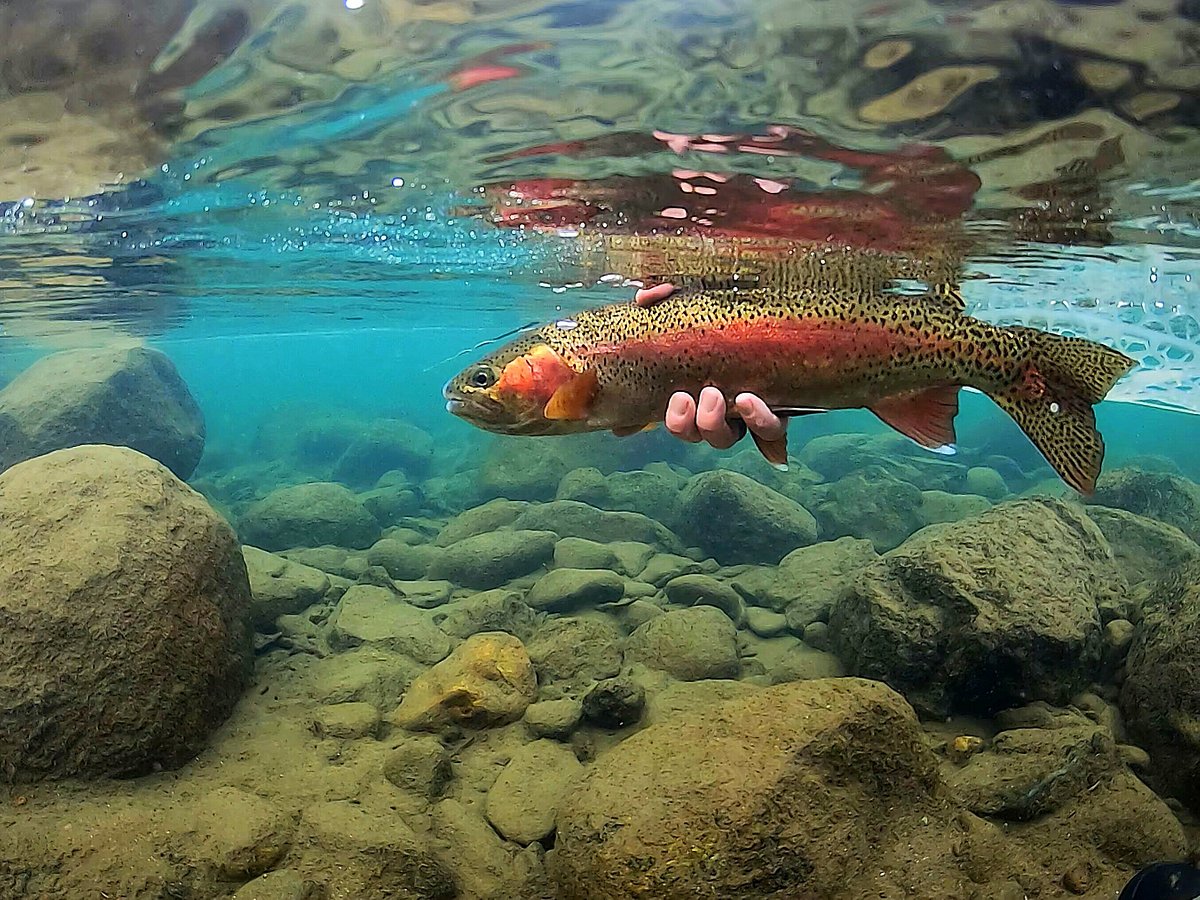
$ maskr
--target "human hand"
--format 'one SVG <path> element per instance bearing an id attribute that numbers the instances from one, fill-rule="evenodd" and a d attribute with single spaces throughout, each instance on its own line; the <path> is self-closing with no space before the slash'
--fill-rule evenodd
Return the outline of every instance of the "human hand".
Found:
<path id="1" fill-rule="evenodd" d="M 730 418 L 724 394 L 715 387 L 709 386 L 702 389 L 698 400 L 685 392 L 677 392 L 670 398 L 665 418 L 666 429 L 678 438 L 693 443 L 704 441 L 717 449 L 727 449 L 743 437 L 748 429 L 755 435 L 757 444 L 770 443 L 782 440 L 786 434 L 787 421 L 774 414 L 762 399 L 753 394 L 744 392 L 736 396 L 732 411 L 736 418 Z M 639 306 L 650 307 L 672 295 L 676 289 L 674 285 L 667 283 L 638 290 L 633 301 Z"/>

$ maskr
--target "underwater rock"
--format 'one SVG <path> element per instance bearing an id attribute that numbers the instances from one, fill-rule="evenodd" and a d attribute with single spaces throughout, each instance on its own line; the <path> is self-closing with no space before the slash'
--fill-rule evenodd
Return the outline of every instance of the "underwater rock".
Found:
<path id="1" fill-rule="evenodd" d="M 811 645 L 798 641 L 784 652 L 767 667 L 765 673 L 773 685 L 794 681 L 839 677 L 845 675 L 845 671 L 838 657 L 832 653 L 818 649 Z"/>
<path id="2" fill-rule="evenodd" d="M 876 467 L 863 471 L 853 472 L 830 484 L 821 485 L 813 489 L 812 511 L 820 527 L 822 537 L 828 539 L 851 536 L 870 540 L 878 551 L 883 552 L 896 547 L 924 524 L 921 514 L 923 494 L 915 485 L 897 478 L 884 468 Z"/>
<path id="3" fill-rule="evenodd" d="M 265 632 L 273 628 L 276 618 L 281 615 L 299 613 L 323 599 L 330 586 L 329 576 L 324 571 L 245 545 L 242 549 L 248 575 L 252 598 L 251 623 L 256 630 Z"/>
<path id="4" fill-rule="evenodd" d="M 289 869 L 277 869 L 267 872 L 246 883 L 232 895 L 232 900 L 310 900 L 320 892 L 316 882 L 308 881 L 296 871 Z"/>
<path id="5" fill-rule="evenodd" d="M 1104 472 L 1097 481 L 1096 490 L 1090 502 L 1104 506 L 1122 509 L 1176 526 L 1194 542 L 1200 543 L 1200 485 L 1180 476 L 1162 472 L 1153 472 L 1127 467 Z"/>
<path id="6" fill-rule="evenodd" d="M 432 735 L 411 735 L 403 738 L 395 744 L 385 760 L 383 770 L 384 775 L 391 784 L 429 800 L 439 798 L 453 776 L 450 754 L 438 738 Z"/>
<path id="7" fill-rule="evenodd" d="M 525 710 L 524 721 L 530 732 L 536 737 L 566 740 L 579 724 L 583 714 L 583 703 L 577 699 L 566 697 L 561 699 L 541 701 L 531 705 Z"/>
<path id="8" fill-rule="evenodd" d="M 838 652 L 851 673 L 882 679 L 902 691 L 913 705 L 937 717 L 959 710 L 985 714 L 1033 699 L 1063 702 L 1098 674 L 1102 641 L 1100 603 L 1127 590 L 1103 536 L 1078 505 L 1052 500 L 1021 500 L 1004 503 L 972 519 L 929 527 L 869 566 L 841 597 L 829 620 Z"/>
<path id="9" fill-rule="evenodd" d="M 308 693 L 319 702 L 329 704 L 364 702 L 380 709 L 391 708 L 411 683 L 425 670 L 425 666 L 403 654 L 364 644 L 359 647 L 327 656 L 312 672 L 312 678 Z"/>
<path id="10" fill-rule="evenodd" d="M 314 732 L 324 736 L 349 740 L 376 736 L 380 725 L 380 717 L 378 709 L 373 704 L 358 701 L 332 704 L 319 708 L 313 718 Z"/>
<path id="11" fill-rule="evenodd" d="M 1200 665 L 1200 562 L 1190 562 L 1155 586 L 1144 606 L 1125 663 L 1125 678 L 1119 702 L 1127 728 L 1138 744 L 1149 751 L 1154 764 L 1151 782 L 1175 794 L 1183 801 L 1200 811 Z"/>
<path id="12" fill-rule="evenodd" d="M 587 504 L 569 500 L 556 500 L 551 502 L 531 505 L 513 521 L 513 528 L 552 531 L 560 537 L 582 537 L 601 542 L 633 541 L 656 546 L 670 552 L 683 552 L 684 548 L 678 537 L 664 525 L 639 513 L 600 510 Z"/>
<path id="13" fill-rule="evenodd" d="M 1074 846 L 1102 848 L 1104 857 L 1124 867 L 1135 867 L 1166 858 L 1182 858 L 1187 844 L 1182 827 L 1167 805 L 1127 770 L 1112 739 L 1103 730 L 1083 724 L 1049 730 L 1026 728 L 999 733 L 985 750 L 968 757 L 965 763 L 948 774 L 947 780 L 956 798 L 970 809 L 991 818 L 1023 823 L 1026 835 L 1071 836 Z"/>
<path id="14" fill-rule="evenodd" d="M 784 605 L 772 607 L 785 612 L 789 627 L 795 634 L 801 635 L 810 623 L 828 621 L 832 609 L 841 595 L 851 583 L 879 557 L 870 541 L 847 537 L 831 540 L 794 551 L 781 560 L 778 569 L 776 595 L 783 598 Z"/>
<path id="15" fill-rule="evenodd" d="M 447 547 L 465 538 L 492 532 L 511 524 L 530 504 L 526 502 L 501 499 L 495 499 L 483 504 L 463 511 L 448 522 L 441 530 L 435 539 L 434 544 L 439 547 Z"/>
<path id="16" fill-rule="evenodd" d="M 991 507 L 992 503 L 985 497 L 974 494 L 956 494 L 938 490 L 921 491 L 921 500 L 917 515 L 921 527 L 928 525 L 954 521 L 982 513 Z"/>
<path id="17" fill-rule="evenodd" d="M 537 695 L 537 680 L 533 666 L 522 642 L 514 636 L 497 632 L 484 632 L 469 637 L 445 659 L 417 678 L 409 687 L 392 716 L 393 723 L 410 730 L 437 730 L 447 725 L 480 728 L 517 721 Z"/>
<path id="18" fill-rule="evenodd" d="M 548 562 L 553 556 L 556 534 L 543 530 L 513 530 L 479 534 L 465 538 L 446 547 L 434 559 L 428 571 L 428 578 L 447 580 L 457 585 L 484 590 L 499 587 L 510 580 L 534 571 Z"/>
<path id="19" fill-rule="evenodd" d="M 433 456 L 434 440 L 420 428 L 402 420 L 385 419 L 367 423 L 348 445 L 334 465 L 332 479 L 356 488 L 373 486 L 383 474 L 398 469 L 415 475 L 426 471 Z"/>
<path id="20" fill-rule="evenodd" d="M 1158 578 L 1192 560 L 1200 559 L 1200 546 L 1175 526 L 1124 510 L 1094 505 L 1085 508 L 1089 516 L 1098 526 L 1109 542 L 1118 565 L 1132 586 Z"/>
<path id="21" fill-rule="evenodd" d="M 682 535 L 724 564 L 776 562 L 792 550 L 816 542 L 817 522 L 809 511 L 791 499 L 738 473 L 720 470 L 702 473 L 689 481 L 680 500 L 679 528 Z"/>
<path id="22" fill-rule="evenodd" d="M 238 529 L 245 543 L 270 551 L 326 545 L 357 549 L 369 548 L 380 536 L 380 525 L 352 492 L 342 485 L 329 482 L 315 482 L 276 490 L 247 509 L 238 521 Z"/>
<path id="23" fill-rule="evenodd" d="M 875 469 L 886 471 L 892 477 L 922 489 L 955 490 L 961 489 L 964 469 L 958 462 L 925 452 L 904 437 L 894 433 L 864 434 L 845 433 L 841 434 L 820 435 L 809 440 L 798 452 L 798 459 L 828 482 L 835 482 L 849 475 Z"/>
<path id="24" fill-rule="evenodd" d="M 608 544 L 577 537 L 567 537 L 559 540 L 556 544 L 554 554 L 554 564 L 556 568 L 575 569 L 595 569 L 616 571 L 620 565 L 616 551 Z M 652 548 L 646 548 L 652 552 Z"/>
<path id="25" fill-rule="evenodd" d="M 512 848 L 481 815 L 457 800 L 448 798 L 434 805 L 431 822 L 439 859 L 457 876 L 460 883 L 460 898 L 488 900 L 553 900 L 553 896 L 530 890 L 523 880 L 518 864 L 521 857 L 513 854 Z"/>
<path id="26" fill-rule="evenodd" d="M 767 638 L 777 636 L 788 629 L 788 623 L 785 615 L 763 608 L 755 606 L 746 609 L 746 626 L 758 636 Z"/>
<path id="27" fill-rule="evenodd" d="M 514 501 L 545 501 L 554 499 L 559 484 L 568 471 L 577 467 L 570 459 L 570 449 L 561 441 L 529 441 L 497 440 L 492 443 L 474 477 L 477 488 L 484 498 L 501 498 Z"/>
<path id="28" fill-rule="evenodd" d="M 82 446 L 19 463 L 0 476 L 0 619 L 7 624 L 0 628 L 0 770 L 10 780 L 143 774 L 158 766 L 175 768 L 195 755 L 238 700 L 251 668 L 250 588 L 240 544 L 228 525 L 194 492 L 157 462 L 126 448 Z"/>
<path id="29" fill-rule="evenodd" d="M 602 604 L 612 602 L 622 597 L 624 592 L 624 580 L 614 572 L 592 569 L 555 568 L 541 576 L 525 597 L 525 602 L 534 609 L 561 611 L 578 608 L 594 609 Z"/>
<path id="30" fill-rule="evenodd" d="M 807 645 L 817 650 L 828 651 L 832 650 L 832 637 L 828 623 L 820 621 L 814 621 L 803 627 L 802 638 Z"/>
<path id="31" fill-rule="evenodd" d="M 528 641 L 534 631 L 538 617 L 535 611 L 524 602 L 519 592 L 503 589 L 494 589 L 473 594 L 465 598 L 446 604 L 434 614 L 433 621 L 445 632 L 453 637 L 464 639 L 480 632 L 499 631 L 514 635 L 524 641 Z"/>
<path id="32" fill-rule="evenodd" d="M 638 575 L 639 580 L 659 588 L 663 587 L 667 582 L 681 576 L 702 574 L 703 569 L 700 563 L 689 558 L 670 553 L 659 553 L 650 557 Z"/>
<path id="33" fill-rule="evenodd" d="M 323 866 L 328 876 L 329 858 L 337 859 L 335 892 L 344 897 L 419 897 L 423 900 L 451 900 L 458 896 L 458 889 L 452 873 L 396 814 L 384 815 L 365 808 L 358 801 L 336 800 L 309 804 L 302 811 L 296 844 L 315 852 L 314 868 Z"/>
<path id="34" fill-rule="evenodd" d="M 442 630 L 435 626 L 429 613 L 408 604 L 386 588 L 361 584 L 350 588 L 338 603 L 328 621 L 328 638 L 331 647 L 338 650 L 350 649 L 365 644 L 404 654 L 425 665 L 432 665 L 444 659 L 451 650 L 450 640 Z"/>
<path id="35" fill-rule="evenodd" d="M 639 683 L 627 676 L 620 676 L 604 680 L 596 684 L 583 698 L 582 709 L 584 718 L 601 727 L 611 729 L 618 729 L 637 723 L 641 717 L 646 703 L 645 690 Z"/>
<path id="36" fill-rule="evenodd" d="M 737 900 L 777 896 L 857 896 L 851 877 L 871 870 L 891 845 L 907 841 L 913 829 L 951 830 L 937 794 L 939 783 L 936 763 L 907 704 L 885 685 L 854 679 L 832 679 L 797 683 L 753 691 L 728 702 L 674 714 L 626 739 L 598 758 L 559 810 L 556 846 L 547 863 L 563 900 L 708 897 Z"/>
<path id="37" fill-rule="evenodd" d="M 450 582 L 443 580 L 430 580 L 421 579 L 409 581 L 391 580 L 389 584 L 384 586 L 396 591 L 403 600 L 413 606 L 423 609 L 433 609 L 441 606 L 449 602 L 453 594 L 453 586 Z"/>
<path id="38" fill-rule="evenodd" d="M 367 510 L 371 513 L 382 527 L 386 528 L 396 525 L 406 518 L 416 515 L 420 512 L 420 499 L 415 491 L 408 486 L 396 485 L 381 486 L 359 495 L 359 499 Z"/>
<path id="39" fill-rule="evenodd" d="M 113 349 L 64 351 L 42 358 L 0 391 L 0 472 L 21 461 L 57 450 L 88 444 L 126 446 L 162 463 L 182 480 L 190 477 L 200 460 L 205 444 L 205 427 L 202 413 L 170 359 L 159 351 L 141 346 Z"/>
<path id="40" fill-rule="evenodd" d="M 981 496 L 993 501 L 999 501 L 1008 496 L 1011 492 L 1003 476 L 994 469 L 984 466 L 976 466 L 971 468 L 966 472 L 964 489 L 966 493 Z"/>
<path id="41" fill-rule="evenodd" d="M 665 584 L 664 592 L 671 603 L 682 606 L 711 606 L 721 610 L 738 628 L 744 623 L 746 614 L 745 604 L 740 594 L 730 586 L 710 576 L 702 574 L 685 574 L 674 578 Z"/>
<path id="42" fill-rule="evenodd" d="M 332 576 L 353 581 L 364 575 L 369 566 L 365 556 L 343 548 L 330 546 L 314 547 L 280 551 L 279 555 L 285 558 L 320 570 Z"/>
<path id="43" fill-rule="evenodd" d="M 602 617 L 590 616 L 586 618 L 572 617 L 550 619 L 541 626 L 528 644 L 529 655 L 535 666 L 540 684 L 557 684 L 564 687 L 582 689 L 594 682 L 615 676 L 619 672 L 622 661 L 621 645 L 622 635 L 618 628 Z"/>
<path id="44" fill-rule="evenodd" d="M 685 481 L 683 477 L 663 467 L 653 471 L 614 472 L 606 476 L 595 468 L 580 468 L 567 473 L 559 484 L 554 498 L 584 502 L 599 509 L 636 512 L 664 523 L 675 522 L 675 513 Z"/>
<path id="45" fill-rule="evenodd" d="M 278 863 L 290 849 L 295 828 L 291 818 L 265 799 L 236 787 L 219 787 L 172 813 L 177 820 L 168 831 L 173 851 L 212 869 L 219 880 L 242 882 L 261 875 Z"/>
<path id="46" fill-rule="evenodd" d="M 375 542 L 366 552 L 367 564 L 373 566 L 382 566 L 393 579 L 413 581 L 423 579 L 431 564 L 438 554 L 438 548 L 428 545 L 411 545 L 400 540 L 385 537 Z"/>
<path id="47" fill-rule="evenodd" d="M 541 840 L 553 834 L 558 807 L 584 770 L 572 751 L 557 741 L 541 739 L 526 745 L 516 752 L 487 794 L 486 810 L 488 820 L 505 839 L 524 845 Z"/>
<path id="48" fill-rule="evenodd" d="M 714 678 L 737 678 L 740 672 L 736 628 L 726 614 L 711 606 L 698 606 L 687 609 L 670 611 L 654 618 L 637 628 L 626 638 L 625 657 L 627 663 L 640 663 L 649 668 L 662 671 L 686 681 Z"/>

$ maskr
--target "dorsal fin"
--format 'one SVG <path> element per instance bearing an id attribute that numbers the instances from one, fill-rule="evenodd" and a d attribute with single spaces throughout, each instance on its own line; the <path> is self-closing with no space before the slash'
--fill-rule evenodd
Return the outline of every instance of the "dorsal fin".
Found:
<path id="1" fill-rule="evenodd" d="M 965 311 L 965 301 L 957 284 L 953 283 L 940 283 L 932 286 L 927 294 L 928 298 L 956 312 L 961 313 Z"/>

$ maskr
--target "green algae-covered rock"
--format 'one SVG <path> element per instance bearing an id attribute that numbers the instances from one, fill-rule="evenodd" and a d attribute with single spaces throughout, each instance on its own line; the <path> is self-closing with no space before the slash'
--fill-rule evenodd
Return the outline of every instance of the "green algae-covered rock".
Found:
<path id="1" fill-rule="evenodd" d="M 525 602 L 534 609 L 559 611 L 576 608 L 594 609 L 602 604 L 612 602 L 622 597 L 624 592 L 624 581 L 617 573 L 601 570 L 556 568 L 540 577 L 526 596 Z"/>
<path id="2" fill-rule="evenodd" d="M 885 469 L 877 467 L 869 470 L 852 472 L 833 483 L 814 488 L 812 511 L 820 525 L 822 536 L 826 538 L 849 536 L 870 540 L 880 552 L 894 548 L 924 524 L 921 517 L 922 493 L 915 485 L 897 478 Z"/>
<path id="3" fill-rule="evenodd" d="M 924 529 L 907 542 L 869 565 L 842 595 L 833 610 L 830 623 L 839 655 L 852 673 L 881 679 L 901 690 L 916 707 L 938 717 L 957 710 L 986 714 L 1033 699 L 1064 702 L 1098 675 L 1102 645 L 1101 604 L 1128 591 L 1105 538 L 1079 505 L 1051 500 L 1021 500 L 1002 504 L 976 517 Z"/>
<path id="4" fill-rule="evenodd" d="M 272 630 L 276 618 L 281 615 L 298 613 L 323 599 L 330 586 L 329 576 L 322 571 L 253 547 L 242 547 L 253 600 L 251 619 L 255 628 L 261 631 Z"/>
<path id="5" fill-rule="evenodd" d="M 574 783 L 583 773 L 583 767 L 569 748 L 553 740 L 541 739 L 526 745 L 517 751 L 488 792 L 486 805 L 487 819 L 506 840 L 523 845 L 542 840 L 553 834 L 559 805 L 567 798 Z"/>
<path id="6" fill-rule="evenodd" d="M 615 676 L 620 670 L 622 659 L 621 645 L 622 634 L 618 627 L 606 618 L 598 617 L 568 617 L 551 619 L 542 624 L 528 644 L 528 651 L 542 685 L 557 683 L 561 687 L 572 689 L 585 688 L 597 681 Z"/>
<path id="7" fill-rule="evenodd" d="M 380 537 L 380 527 L 378 522 L 351 491 L 342 485 L 328 482 L 317 482 L 279 489 L 249 507 L 239 520 L 239 531 L 245 543 L 270 551 L 326 545 L 358 549 L 370 547 Z"/>
<path id="8" fill-rule="evenodd" d="M 1002 475 L 994 469 L 984 466 L 975 466 L 968 470 L 965 477 L 965 493 L 979 495 L 994 501 L 1002 500 L 1011 492 Z"/>
<path id="9" fill-rule="evenodd" d="M 890 848 L 907 844 L 915 834 L 954 834 L 955 827 L 939 796 L 937 764 L 910 709 L 901 697 L 882 684 L 854 679 L 830 679 L 797 683 L 748 692 L 731 701 L 678 712 L 629 737 L 599 757 L 559 807 L 555 851 L 549 863 L 561 900 L 630 900 L 634 898 L 752 900 L 767 897 L 867 896 L 864 884 L 876 873 Z M 920 853 L 926 877 L 930 875 L 928 860 Z"/>
<path id="10" fill-rule="evenodd" d="M 809 511 L 791 499 L 738 473 L 729 471 L 713 471 L 700 474 L 689 481 L 681 498 L 679 527 L 681 534 L 725 565 L 750 562 L 774 563 L 796 548 L 813 543 L 817 537 L 817 522 Z"/>
<path id="11" fill-rule="evenodd" d="M 675 522 L 675 511 L 686 479 L 670 470 L 661 468 L 654 471 L 615 472 L 606 476 L 594 467 L 572 470 L 560 481 L 555 498 L 580 501 L 602 509 L 636 512 L 665 523 Z"/>
<path id="12" fill-rule="evenodd" d="M 333 479 L 358 488 L 373 486 L 383 474 L 395 470 L 418 474 L 426 470 L 433 456 L 434 442 L 428 434 L 418 427 L 402 420 L 384 419 L 364 424 L 339 457 L 333 469 Z"/>
<path id="13" fill-rule="evenodd" d="M 1112 549 L 1118 565 L 1131 585 L 1159 579 L 1167 572 L 1172 572 L 1191 560 L 1200 559 L 1200 546 L 1175 526 L 1124 510 L 1095 505 L 1087 506 L 1087 513 L 1104 534 Z"/>
<path id="14" fill-rule="evenodd" d="M 714 678 L 737 678 L 740 672 L 736 627 L 726 614 L 713 606 L 698 606 L 687 609 L 671 611 L 650 620 L 636 629 L 627 639 L 625 649 L 626 663 L 640 663 L 649 668 L 659 670 L 686 681 Z"/>
<path id="15" fill-rule="evenodd" d="M 481 505 L 467 509 L 450 520 L 441 530 L 434 541 L 435 545 L 445 547 L 465 538 L 494 531 L 510 524 L 530 505 L 526 502 L 501 499 L 493 499 Z"/>
<path id="16" fill-rule="evenodd" d="M 475 535 L 461 540 L 444 548 L 431 564 L 427 574 L 431 579 L 444 579 L 460 586 L 479 589 L 495 588 L 514 578 L 530 573 L 547 563 L 552 558 L 556 536 L 548 531 L 512 530 Z"/>
<path id="17" fill-rule="evenodd" d="M 993 504 L 986 497 L 973 494 L 957 494 L 939 490 L 927 490 L 921 492 L 921 500 L 917 514 L 921 526 L 955 521 L 984 512 Z"/>
<path id="18" fill-rule="evenodd" d="M 418 580 L 424 577 L 430 566 L 439 553 L 438 548 L 428 545 L 413 545 L 395 538 L 383 538 L 372 545 L 366 552 L 366 558 L 369 565 L 383 567 L 392 578 L 403 580 Z"/>
<path id="19" fill-rule="evenodd" d="M 513 528 L 552 531 L 560 537 L 582 537 L 601 542 L 631 541 L 654 545 L 670 552 L 682 552 L 684 548 L 676 535 L 660 522 L 638 513 L 601 510 L 587 504 L 570 500 L 556 500 L 551 502 L 531 505 L 512 522 Z"/>
<path id="20" fill-rule="evenodd" d="M 707 575 L 701 574 L 688 574 L 673 578 L 665 584 L 664 591 L 669 601 L 680 606 L 712 606 L 724 612 L 735 625 L 741 625 L 745 618 L 745 603 L 740 594 L 727 584 Z"/>
<path id="21" fill-rule="evenodd" d="M 794 551 L 782 560 L 778 568 L 777 591 L 784 599 L 783 610 L 787 617 L 789 628 L 799 636 L 810 623 L 828 621 L 830 613 L 842 593 L 878 556 L 871 542 L 849 537 L 843 537 L 833 541 L 827 541 Z"/>
<path id="22" fill-rule="evenodd" d="M 435 612 L 434 620 L 447 634 L 459 638 L 466 638 L 479 632 L 499 631 L 514 635 L 526 642 L 535 630 L 537 619 L 535 611 L 524 602 L 519 592 L 505 589 L 494 589 L 474 593 L 464 598 L 448 603 Z"/>
<path id="23" fill-rule="evenodd" d="M 1120 468 L 1100 474 L 1094 494 L 1090 501 L 1100 505 L 1122 509 L 1176 526 L 1193 541 L 1200 543 L 1200 485 L 1180 476 L 1163 472 L 1146 471 L 1135 468 Z"/>
<path id="24" fill-rule="evenodd" d="M 450 641 L 446 634 L 434 625 L 430 613 L 410 605 L 385 588 L 360 583 L 351 587 L 340 600 L 329 620 L 329 642 L 336 649 L 347 649 L 366 644 L 404 654 L 426 665 L 437 663 L 450 652 Z"/>
<path id="25" fill-rule="evenodd" d="M 1200 666 L 1196 665 L 1200 655 L 1200 561 L 1192 561 L 1157 585 L 1146 603 L 1125 663 L 1125 678 L 1121 695 L 1121 708 L 1128 730 L 1150 754 L 1153 762 L 1152 776 L 1154 783 L 1200 810 Z"/>

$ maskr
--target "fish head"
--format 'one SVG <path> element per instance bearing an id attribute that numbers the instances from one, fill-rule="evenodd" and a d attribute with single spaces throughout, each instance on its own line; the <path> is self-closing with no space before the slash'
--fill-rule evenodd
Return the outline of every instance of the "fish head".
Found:
<path id="1" fill-rule="evenodd" d="M 547 435 L 572 433 L 585 429 L 577 418 L 567 418 L 556 412 L 564 392 L 580 380 L 582 374 L 572 367 L 563 356 L 535 333 L 512 343 L 469 366 L 449 381 L 443 389 L 448 411 L 484 430 L 510 435 Z"/>

